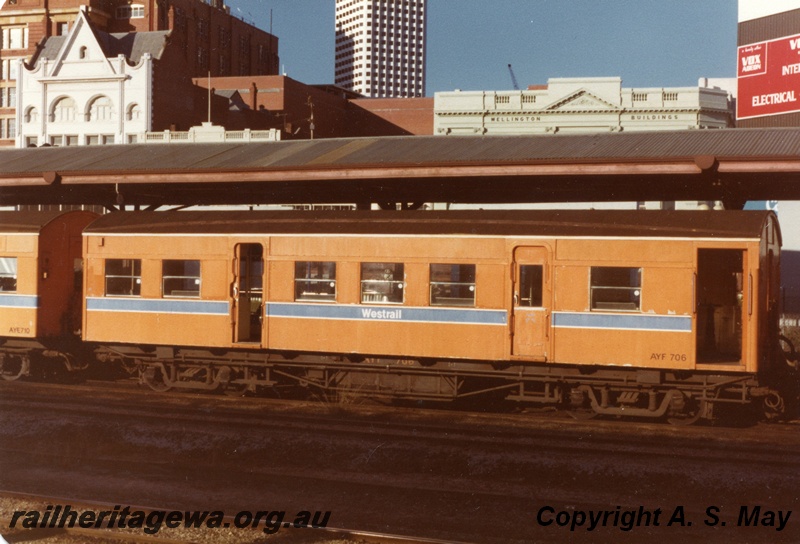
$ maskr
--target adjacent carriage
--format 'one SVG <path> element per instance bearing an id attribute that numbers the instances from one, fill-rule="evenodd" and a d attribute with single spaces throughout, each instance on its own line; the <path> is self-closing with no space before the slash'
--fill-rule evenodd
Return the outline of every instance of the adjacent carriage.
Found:
<path id="1" fill-rule="evenodd" d="M 483 394 L 501 395 L 515 401 L 552 403 L 586 414 L 626 414 L 688 421 L 709 416 L 718 404 L 761 402 L 772 412 L 782 411 L 787 368 L 778 347 L 780 233 L 775 216 L 766 212 L 558 211 L 397 212 L 393 213 L 179 212 L 116 213 L 101 217 L 84 230 L 85 285 L 83 335 L 103 360 L 124 362 L 154 388 L 247 389 L 294 384 L 331 391 L 350 390 L 402 398 L 447 400 Z"/>
<path id="2" fill-rule="evenodd" d="M 71 370 L 85 366 L 86 358 L 76 357 L 81 350 L 80 337 L 82 302 L 82 229 L 97 216 L 85 211 L 66 212 L 53 211 L 49 212 L 0 212 L 0 377 L 10 380 L 29 375 L 33 359 L 39 362 L 38 369 L 63 368 Z"/>

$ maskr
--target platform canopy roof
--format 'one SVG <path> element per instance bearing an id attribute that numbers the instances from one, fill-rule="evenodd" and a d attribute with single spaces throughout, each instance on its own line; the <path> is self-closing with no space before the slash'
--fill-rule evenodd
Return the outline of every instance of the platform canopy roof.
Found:
<path id="1" fill-rule="evenodd" d="M 500 203 L 689 200 L 721 200 L 734 209 L 742 206 L 746 200 L 800 199 L 800 128 L 773 128 L 561 135 L 464 137 L 442 136 L 383 137 L 250 143 L 160 144 L 28 148 L 0 150 L 0 205 L 37 204 L 96 204 L 111 207 L 121 205 L 148 208 L 205 204 L 356 203 L 364 207 L 373 202 L 386 206 L 427 202 L 460 203 Z"/>

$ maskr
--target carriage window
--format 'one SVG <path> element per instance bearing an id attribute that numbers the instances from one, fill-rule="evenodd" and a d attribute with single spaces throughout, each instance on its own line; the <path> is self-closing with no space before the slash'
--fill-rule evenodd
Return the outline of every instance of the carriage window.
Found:
<path id="1" fill-rule="evenodd" d="M 295 301 L 336 301 L 336 262 L 307 262 L 295 262 Z"/>
<path id="2" fill-rule="evenodd" d="M 137 259 L 107 259 L 105 262 L 105 295 L 128 296 L 140 296 L 141 286 L 141 260 Z"/>
<path id="3" fill-rule="evenodd" d="M 404 265 L 400 263 L 361 263 L 361 302 L 367 302 L 404 303 Z"/>
<path id="4" fill-rule="evenodd" d="M 641 285 L 642 269 L 629 267 L 592 267 L 590 284 L 591 294 L 591 310 L 641 311 Z"/>
<path id="5" fill-rule="evenodd" d="M 430 264 L 430 304 L 436 306 L 475 306 L 475 265 L 439 264 Z"/>
<path id="6" fill-rule="evenodd" d="M 538 308 L 542 307 L 543 295 L 543 265 L 520 265 L 519 296 L 519 306 L 524 307 L 533 307 Z"/>
<path id="7" fill-rule="evenodd" d="M 201 276 L 200 271 L 200 260 L 164 260 L 162 267 L 162 291 L 164 297 L 200 297 Z"/>
<path id="8" fill-rule="evenodd" d="M 17 292 L 17 257 L 0 257 L 0 292 Z"/>

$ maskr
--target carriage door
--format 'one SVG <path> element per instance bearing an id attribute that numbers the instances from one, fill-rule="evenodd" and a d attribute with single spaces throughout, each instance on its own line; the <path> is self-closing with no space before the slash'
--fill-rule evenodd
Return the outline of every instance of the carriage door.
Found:
<path id="1" fill-rule="evenodd" d="M 548 265 L 548 249 L 544 247 L 517 247 L 514 251 L 514 266 L 512 333 L 512 355 L 542 361 L 547 360 L 550 340 L 550 305 L 551 295 Z"/>
<path id="2" fill-rule="evenodd" d="M 261 343 L 262 337 L 263 295 L 263 277 L 264 273 L 263 246 L 259 244 L 237 244 L 235 248 L 235 253 L 233 265 L 234 271 L 234 279 L 232 287 L 232 298 L 233 340 L 237 343 Z"/>
<path id="3" fill-rule="evenodd" d="M 745 251 L 740 249 L 711 249 L 699 248 L 697 255 L 696 292 L 696 347 L 698 363 L 740 363 L 745 350 L 744 342 L 747 336 L 747 316 L 753 312 L 754 294 L 752 273 L 744 274 L 748 269 Z"/>

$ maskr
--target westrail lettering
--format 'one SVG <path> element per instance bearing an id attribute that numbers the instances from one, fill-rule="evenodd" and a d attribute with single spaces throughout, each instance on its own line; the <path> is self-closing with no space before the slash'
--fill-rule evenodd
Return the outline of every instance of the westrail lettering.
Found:
<path id="1" fill-rule="evenodd" d="M 384 309 L 380 310 L 365 308 L 362 311 L 362 317 L 366 319 L 381 320 L 402 320 L 402 310 L 388 310 Z"/>

